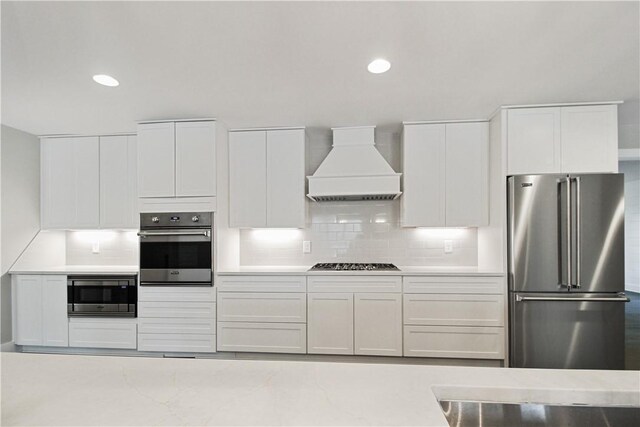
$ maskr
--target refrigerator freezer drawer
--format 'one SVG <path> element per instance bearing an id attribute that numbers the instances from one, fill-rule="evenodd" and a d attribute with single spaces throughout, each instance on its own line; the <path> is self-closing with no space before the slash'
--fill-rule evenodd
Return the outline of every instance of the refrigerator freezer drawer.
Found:
<path id="1" fill-rule="evenodd" d="M 624 313 L 626 298 L 618 294 L 542 293 L 510 293 L 510 343 L 511 365 L 515 367 L 538 368 L 611 369 L 624 369 Z"/>

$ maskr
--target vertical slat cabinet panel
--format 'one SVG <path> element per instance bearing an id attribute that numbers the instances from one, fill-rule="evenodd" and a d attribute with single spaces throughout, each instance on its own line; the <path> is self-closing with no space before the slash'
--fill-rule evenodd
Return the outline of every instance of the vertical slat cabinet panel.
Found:
<path id="1" fill-rule="evenodd" d="M 617 117 L 617 105 L 597 105 L 591 106 L 561 107 L 562 173 L 605 173 L 618 171 L 618 140 Z"/>
<path id="2" fill-rule="evenodd" d="M 267 209 L 266 188 L 266 131 L 242 131 L 229 133 L 230 203 L 230 227 L 267 227 L 266 213 Z"/>
<path id="3" fill-rule="evenodd" d="M 73 226 L 81 228 L 98 228 L 100 224 L 100 200 L 99 193 L 100 189 L 99 158 L 99 137 L 80 137 L 73 139 L 74 162 L 75 178 L 75 200 L 76 214 Z"/>
<path id="4" fill-rule="evenodd" d="M 76 184 L 74 163 L 73 142 L 72 138 L 44 138 L 41 142 L 41 178 L 42 228 L 46 229 L 53 228 L 69 228 L 75 219 L 75 188 Z"/>
<path id="5" fill-rule="evenodd" d="M 36 275 L 19 275 L 14 277 L 13 285 L 13 291 L 15 294 L 15 307 L 13 307 L 15 314 L 14 318 L 16 323 L 14 340 L 17 345 L 43 345 L 43 311 L 42 276 Z"/>
<path id="6" fill-rule="evenodd" d="M 43 330 L 43 346 L 57 346 L 64 347 L 69 346 L 67 306 L 67 283 L 66 276 L 55 275 L 57 276 L 42 276 L 42 308 Z"/>
<path id="7" fill-rule="evenodd" d="M 526 108 L 509 110 L 507 114 L 507 153 L 508 163 L 507 167 L 509 175 L 550 173 L 559 172 L 561 165 L 561 148 L 560 144 L 561 138 L 560 133 L 561 125 L 560 108 L 555 106 L 550 108 Z"/>
<path id="8" fill-rule="evenodd" d="M 305 221 L 305 134 L 303 129 L 294 129 L 292 130 L 282 130 L 270 131 L 266 132 L 267 146 L 266 168 L 267 174 L 267 186 L 266 190 L 267 210 L 267 227 L 283 227 L 304 228 Z"/>
<path id="9" fill-rule="evenodd" d="M 100 138 L 100 226 L 104 228 L 138 228 L 137 214 L 136 143 L 135 136 L 109 136 Z"/>
<path id="10" fill-rule="evenodd" d="M 175 124 L 176 164 L 176 196 L 180 197 L 191 196 L 215 196 L 216 178 L 215 121 L 202 121 L 200 122 L 180 122 Z"/>
<path id="11" fill-rule="evenodd" d="M 404 127 L 403 136 L 403 194 L 401 201 L 403 226 L 445 226 L 445 153 L 446 133 L 444 124 L 426 124 L 424 125 L 408 125 Z"/>
<path id="12" fill-rule="evenodd" d="M 354 302 L 355 326 L 354 334 L 355 338 L 355 354 L 363 355 L 402 356 L 403 352 L 402 341 L 402 299 L 401 294 L 363 293 L 356 293 Z"/>
<path id="13" fill-rule="evenodd" d="M 307 334 L 308 354 L 354 354 L 354 324 L 353 293 L 309 293 L 308 297 Z"/>
<path id="14" fill-rule="evenodd" d="M 451 227 L 488 225 L 489 208 L 488 197 L 488 123 L 484 122 L 477 123 L 455 123 L 446 125 L 446 226 Z"/>
<path id="15" fill-rule="evenodd" d="M 137 142 L 137 155 L 138 197 L 175 197 L 175 125 L 172 121 L 165 123 L 150 123 L 138 125 Z"/>

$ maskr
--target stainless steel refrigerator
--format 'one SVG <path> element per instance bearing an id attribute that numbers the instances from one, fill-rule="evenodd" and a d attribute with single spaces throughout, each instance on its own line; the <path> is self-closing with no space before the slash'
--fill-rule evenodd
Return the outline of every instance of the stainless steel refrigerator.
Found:
<path id="1" fill-rule="evenodd" d="M 626 298 L 624 294 L 624 183 L 622 174 L 594 174 L 566 175 L 521 175 L 508 177 L 508 239 L 510 362 L 512 367 L 602 369 L 624 369 L 624 313 Z"/>

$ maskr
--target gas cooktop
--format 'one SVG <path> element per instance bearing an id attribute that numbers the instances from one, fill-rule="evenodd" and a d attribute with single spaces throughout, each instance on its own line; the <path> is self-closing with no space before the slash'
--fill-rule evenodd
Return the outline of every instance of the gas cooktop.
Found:
<path id="1" fill-rule="evenodd" d="M 391 263 L 318 263 L 311 267 L 309 271 L 397 271 L 400 269 Z"/>

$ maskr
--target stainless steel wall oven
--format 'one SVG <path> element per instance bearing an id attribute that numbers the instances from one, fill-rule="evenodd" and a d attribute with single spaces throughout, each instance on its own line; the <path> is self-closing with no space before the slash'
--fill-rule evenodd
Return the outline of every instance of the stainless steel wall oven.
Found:
<path id="1" fill-rule="evenodd" d="M 135 276 L 69 276 L 67 282 L 67 300 L 68 304 L 67 311 L 69 316 L 125 317 L 136 317 L 137 292 Z"/>
<path id="2" fill-rule="evenodd" d="M 140 215 L 141 228 L 138 234 L 140 239 L 140 286 L 147 286 L 212 286 L 213 256 L 213 240 L 212 236 L 213 214 L 209 212 L 192 212 L 188 213 L 160 213 L 154 214 L 144 213 Z"/>

